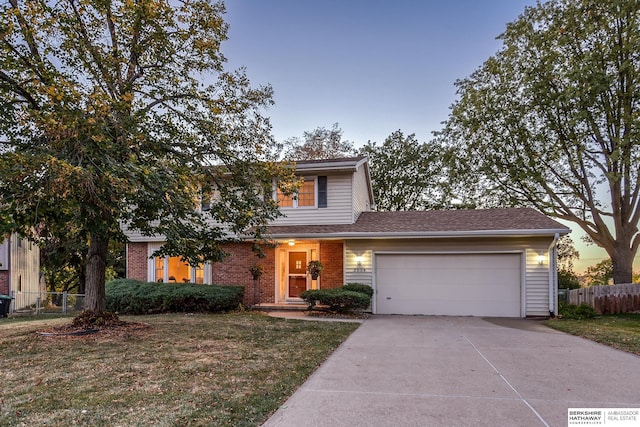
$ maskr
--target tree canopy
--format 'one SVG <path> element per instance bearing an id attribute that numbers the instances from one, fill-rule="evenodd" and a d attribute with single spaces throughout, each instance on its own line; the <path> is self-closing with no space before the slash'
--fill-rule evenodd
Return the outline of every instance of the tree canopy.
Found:
<path id="1" fill-rule="evenodd" d="M 572 238 L 568 235 L 560 237 L 557 243 L 557 250 L 558 266 L 559 270 L 573 271 L 573 262 L 580 258 L 580 253 L 575 247 Z"/>
<path id="2" fill-rule="evenodd" d="M 456 149 L 459 180 L 466 183 L 463 189 L 475 194 L 478 200 L 498 200 L 503 204 L 532 206 L 548 215 L 570 221 L 581 227 L 591 240 L 606 250 L 613 261 L 613 278 L 616 283 L 631 282 L 633 259 L 640 244 L 638 225 L 640 217 L 640 175 L 638 165 L 640 153 L 640 2 L 584 0 L 571 1 L 553 0 L 529 8 L 500 35 L 503 47 L 470 76 L 457 82 L 459 96 L 439 137 Z"/>
<path id="3" fill-rule="evenodd" d="M 386 211 L 416 210 L 440 208 L 448 203 L 446 187 L 445 162 L 447 155 L 437 144 L 421 143 L 411 134 L 406 136 L 399 130 L 394 132 L 380 145 L 370 141 L 359 150 L 361 154 L 369 156 L 372 185 L 377 210 Z"/>
<path id="4" fill-rule="evenodd" d="M 585 276 L 587 280 L 587 286 L 604 286 L 608 285 L 613 276 L 613 267 L 611 259 L 605 259 L 593 266 L 588 267 L 585 272 Z"/>
<path id="5" fill-rule="evenodd" d="M 271 161 L 269 149 L 274 144 L 263 108 L 271 103 L 271 87 L 252 88 L 243 70 L 226 72 L 220 46 L 227 34 L 223 4 L 206 0 L 171 2 L 159 0 L 122 1 L 72 0 L 49 1 L 9 0 L 0 5 L 0 219 L 0 236 L 11 230 L 36 237 L 40 234 L 62 235 L 69 224 L 87 243 L 86 309 L 96 312 L 104 311 L 104 281 L 108 242 L 125 240 L 120 225 L 147 236 L 162 235 L 168 240 L 161 253 L 182 256 L 192 264 L 224 257 L 221 242 L 243 233 L 259 238 L 267 221 L 279 213 L 269 196 L 274 175 L 282 182 L 292 179 L 290 168 Z M 196 208 L 203 194 L 215 194 L 206 213 Z"/>
<path id="6" fill-rule="evenodd" d="M 302 138 L 298 137 L 293 137 L 286 140 L 283 145 L 284 150 L 283 157 L 288 160 L 314 160 L 331 159 L 349 157 L 356 154 L 353 142 L 342 139 L 343 132 L 338 123 L 334 123 L 331 129 L 327 129 L 323 127 L 319 127 L 311 131 L 305 131 Z"/>

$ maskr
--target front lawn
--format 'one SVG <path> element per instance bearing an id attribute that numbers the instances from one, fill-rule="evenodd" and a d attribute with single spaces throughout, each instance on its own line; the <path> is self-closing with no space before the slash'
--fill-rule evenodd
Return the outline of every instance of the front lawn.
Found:
<path id="1" fill-rule="evenodd" d="M 348 335 L 358 327 L 358 323 L 322 322 L 278 319 L 255 313 L 231 313 L 227 314 L 178 314 L 126 317 L 120 319 L 135 322 L 145 322 L 149 327 L 117 334 L 101 333 L 79 337 L 46 337 L 35 333 L 52 326 L 69 323 L 69 319 L 24 320 L 0 319 L 0 426 L 82 425 L 87 426 L 254 426 L 262 424 L 304 381 Z"/>
<path id="2" fill-rule="evenodd" d="M 555 329 L 592 340 L 624 351 L 640 355 L 640 314 L 630 314 L 625 314 L 598 316 L 592 319 L 579 320 L 559 319 L 546 320 L 545 324 Z"/>

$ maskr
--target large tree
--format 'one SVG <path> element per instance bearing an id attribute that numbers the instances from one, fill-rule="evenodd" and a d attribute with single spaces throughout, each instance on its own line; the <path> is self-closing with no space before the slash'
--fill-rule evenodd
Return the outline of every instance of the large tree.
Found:
<path id="1" fill-rule="evenodd" d="M 428 143 L 420 143 L 413 134 L 405 136 L 401 130 L 394 132 L 380 144 L 370 141 L 360 149 L 360 153 L 370 158 L 370 169 L 376 209 L 382 211 L 392 211 L 415 210 L 441 208 L 448 204 L 445 161 L 448 156 L 446 150 L 442 150 L 439 145 Z"/>
<path id="2" fill-rule="evenodd" d="M 274 175 L 286 181 L 292 174 L 265 156 L 273 142 L 268 121 L 261 114 L 262 108 L 271 103 L 271 87 L 252 88 L 243 71 L 227 72 L 224 68 L 225 59 L 219 49 L 227 34 L 223 4 L 205 0 L 166 1 L 162 0 L 57 0 L 8 0 L 0 5 L 0 178 L 0 237 L 10 230 L 33 235 L 43 231 L 60 237 L 71 224 L 78 235 L 86 238 L 86 310 L 101 313 L 105 307 L 104 282 L 109 242 L 123 239 L 121 225 L 145 235 L 165 235 L 168 242 L 160 252 L 183 257 L 192 264 L 224 257 L 222 241 L 244 233 L 259 238 L 267 220 L 277 215 L 277 208 L 269 196 Z M 196 209 L 202 194 L 214 196 L 207 212 Z"/>
<path id="3" fill-rule="evenodd" d="M 500 35 L 504 46 L 469 77 L 457 82 L 459 100 L 454 103 L 451 114 L 440 136 L 457 149 L 460 176 L 471 177 L 479 185 L 467 187 L 470 191 L 487 190 L 487 194 L 500 197 L 503 203 L 533 206 L 548 215 L 570 221 L 581 227 L 591 240 L 606 250 L 613 261 L 613 278 L 616 283 L 631 282 L 633 260 L 640 243 L 638 231 L 640 191 L 639 179 L 640 127 L 640 1 L 555 0 L 529 8 Z"/>
<path id="4" fill-rule="evenodd" d="M 283 144 L 285 151 L 283 157 L 288 160 L 314 160 L 331 159 L 349 157 L 355 155 L 356 151 L 353 142 L 342 139 L 343 132 L 338 123 L 334 123 L 331 129 L 327 129 L 323 127 L 319 127 L 311 131 L 305 131 L 302 138 L 298 137 L 293 137 L 286 140 Z"/>

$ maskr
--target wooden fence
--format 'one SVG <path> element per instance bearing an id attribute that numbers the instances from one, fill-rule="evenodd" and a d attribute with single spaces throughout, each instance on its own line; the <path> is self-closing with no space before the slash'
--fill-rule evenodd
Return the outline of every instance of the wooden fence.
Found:
<path id="1" fill-rule="evenodd" d="M 614 314 L 640 311 L 640 284 L 620 284 L 608 286 L 598 286 L 569 290 L 569 303 L 578 305 L 585 303 L 594 308 L 597 314 Z"/>

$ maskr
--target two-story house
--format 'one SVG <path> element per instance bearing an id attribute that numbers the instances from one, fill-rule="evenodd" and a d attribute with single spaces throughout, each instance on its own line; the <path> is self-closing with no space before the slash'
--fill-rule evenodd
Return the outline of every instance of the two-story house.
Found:
<path id="1" fill-rule="evenodd" d="M 367 157 L 297 162 L 296 173 L 304 182 L 295 197 L 284 196 L 273 189 L 283 216 L 272 222 L 269 228 L 270 237 L 277 243 L 260 262 L 264 272 L 256 283 L 248 269 L 257 262 L 249 242 L 228 244 L 227 251 L 230 255 L 224 262 L 193 267 L 185 264 L 176 257 L 151 257 L 164 241 L 162 236 L 151 238 L 130 233 L 127 248 L 127 277 L 147 281 L 240 284 L 245 286 L 245 302 L 252 305 L 269 304 L 301 304 L 300 293 L 306 289 L 330 288 L 353 282 L 369 284 L 375 289 L 371 310 L 377 314 L 465 315 L 512 317 L 546 316 L 557 311 L 556 243 L 559 237 L 571 230 L 532 209 L 451 210 L 442 211 L 375 212 Z M 315 281 L 305 270 L 309 260 L 320 260 L 326 268 Z"/>
<path id="2" fill-rule="evenodd" d="M 38 246 L 25 239 L 20 238 L 17 234 L 11 234 L 4 239 L 0 245 L 0 294 L 15 296 L 16 298 L 13 304 L 13 309 L 33 304 L 40 295 L 41 290 L 39 270 L 40 260 L 40 254 Z M 20 307 L 16 307 L 19 303 Z"/>

